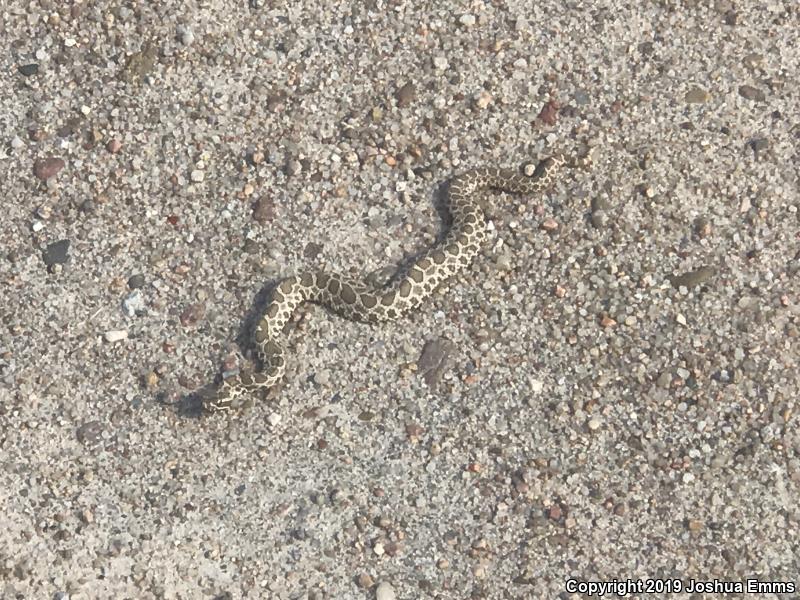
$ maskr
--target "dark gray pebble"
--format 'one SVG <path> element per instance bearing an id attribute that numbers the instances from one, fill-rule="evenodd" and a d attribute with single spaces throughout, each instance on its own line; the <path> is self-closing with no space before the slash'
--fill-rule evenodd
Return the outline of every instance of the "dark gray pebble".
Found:
<path id="1" fill-rule="evenodd" d="M 70 240 L 65 239 L 49 244 L 43 252 L 43 260 L 48 267 L 58 264 L 63 264 L 67 262 L 68 256 L 68 252 L 70 245 Z"/>

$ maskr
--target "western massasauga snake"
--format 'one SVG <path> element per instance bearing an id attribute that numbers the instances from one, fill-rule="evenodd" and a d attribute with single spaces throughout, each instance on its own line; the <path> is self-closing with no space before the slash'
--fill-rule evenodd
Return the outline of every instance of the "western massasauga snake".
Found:
<path id="1" fill-rule="evenodd" d="M 207 411 L 226 411 L 241 404 L 241 397 L 258 389 L 270 388 L 280 381 L 285 371 L 284 350 L 280 342 L 283 329 L 297 307 L 306 301 L 320 304 L 343 317 L 355 321 L 376 323 L 396 319 L 420 305 L 442 282 L 470 264 L 486 238 L 487 224 L 478 200 L 486 189 L 495 189 L 510 193 L 535 194 L 547 189 L 553 181 L 558 168 L 565 164 L 572 167 L 584 166 L 590 162 L 592 156 L 576 159 L 559 154 L 548 158 L 539 163 L 530 177 L 507 170 L 488 168 L 472 170 L 453 178 L 450 183 L 448 201 L 453 224 L 442 242 L 431 248 L 419 258 L 399 277 L 383 288 L 377 288 L 339 274 L 320 272 L 307 272 L 283 279 L 274 290 L 272 298 L 254 330 L 255 345 L 261 369 L 252 373 L 245 372 L 223 379 L 202 402 Z"/>

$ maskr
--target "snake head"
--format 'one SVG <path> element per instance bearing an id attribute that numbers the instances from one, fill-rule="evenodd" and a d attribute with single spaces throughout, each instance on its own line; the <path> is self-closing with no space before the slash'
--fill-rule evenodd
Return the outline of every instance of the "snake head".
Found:
<path id="1" fill-rule="evenodd" d="M 224 380 L 204 397 L 202 402 L 204 412 L 209 413 L 224 413 L 232 409 L 236 398 L 240 395 L 240 391 L 236 385 L 231 383 L 227 380 Z"/>

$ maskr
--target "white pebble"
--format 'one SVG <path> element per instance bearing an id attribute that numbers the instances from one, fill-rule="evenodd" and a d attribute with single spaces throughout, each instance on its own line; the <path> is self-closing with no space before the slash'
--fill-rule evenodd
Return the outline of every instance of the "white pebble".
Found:
<path id="1" fill-rule="evenodd" d="M 24 144 L 22 140 L 19 136 L 14 136 L 10 143 L 11 147 L 16 150 L 17 149 L 21 148 Z"/>
<path id="2" fill-rule="evenodd" d="M 280 423 L 282 418 L 280 414 L 281 413 L 273 413 L 268 416 L 268 421 L 271 426 L 276 426 Z"/>
<path id="3" fill-rule="evenodd" d="M 465 27 L 470 27 L 474 25 L 476 21 L 475 16 L 471 14 L 464 14 L 459 18 L 459 22 Z"/>
<path id="4" fill-rule="evenodd" d="M 129 317 L 133 317 L 145 310 L 145 305 L 144 300 L 139 290 L 135 290 L 124 299 L 122 304 L 125 312 Z"/>
<path id="5" fill-rule="evenodd" d="M 595 431 L 600 428 L 601 424 L 601 422 L 598 418 L 594 417 L 588 421 L 588 426 L 590 430 Z"/>
<path id="6" fill-rule="evenodd" d="M 76 44 L 76 40 L 73 38 L 66 38 L 64 42 L 65 47 L 74 47 Z"/>
<path id="7" fill-rule="evenodd" d="M 392 586 L 387 582 L 381 582 L 376 589 L 376 600 L 395 600 L 396 596 L 395 592 Z"/>
<path id="8" fill-rule="evenodd" d="M 688 484 L 689 483 L 693 482 L 695 478 L 693 474 L 689 472 L 685 472 L 683 476 L 683 482 Z"/>
<path id="9" fill-rule="evenodd" d="M 448 67 L 448 62 L 446 58 L 442 56 L 436 56 L 433 60 L 433 64 L 436 69 L 441 70 L 446 70 Z"/>
<path id="10" fill-rule="evenodd" d="M 202 182 L 204 179 L 204 172 L 198 169 L 194 169 L 191 173 L 190 177 L 193 182 Z"/>
<path id="11" fill-rule="evenodd" d="M 179 26 L 177 32 L 179 36 L 180 41 L 183 45 L 188 46 L 194 42 L 195 38 L 193 32 L 190 28 L 183 26 Z"/>
<path id="12" fill-rule="evenodd" d="M 105 340 L 112 343 L 127 339 L 128 335 L 127 330 L 114 330 L 110 331 L 107 331 L 104 335 Z"/>

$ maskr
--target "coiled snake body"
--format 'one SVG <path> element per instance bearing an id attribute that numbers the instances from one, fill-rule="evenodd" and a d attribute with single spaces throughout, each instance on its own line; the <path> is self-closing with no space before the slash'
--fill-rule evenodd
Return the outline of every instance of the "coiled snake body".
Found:
<path id="1" fill-rule="evenodd" d="M 261 370 L 225 378 L 203 402 L 207 411 L 224 411 L 237 406 L 240 397 L 257 389 L 271 387 L 280 381 L 285 371 L 284 351 L 279 341 L 284 327 L 297 307 L 304 302 L 317 303 L 350 320 L 366 322 L 378 322 L 396 319 L 420 305 L 443 281 L 470 264 L 486 238 L 486 221 L 478 202 L 481 193 L 489 188 L 514 193 L 535 194 L 550 186 L 558 167 L 565 163 L 574 166 L 585 163 L 589 159 L 577 160 L 558 155 L 540 162 L 531 178 L 506 170 L 488 168 L 469 171 L 452 179 L 449 188 L 448 203 L 452 218 L 452 225 L 442 242 L 429 250 L 413 263 L 402 276 L 383 288 L 376 288 L 341 275 L 322 272 L 307 272 L 284 279 L 276 287 L 271 300 L 255 328 L 254 339 Z"/>

